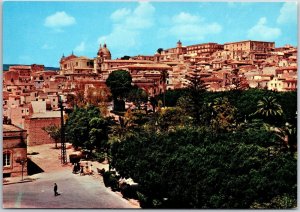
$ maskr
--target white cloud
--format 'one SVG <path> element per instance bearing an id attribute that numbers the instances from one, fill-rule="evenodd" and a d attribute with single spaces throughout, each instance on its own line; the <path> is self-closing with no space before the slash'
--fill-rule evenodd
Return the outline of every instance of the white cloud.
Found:
<path id="1" fill-rule="evenodd" d="M 296 23 L 297 19 L 297 2 L 285 2 L 280 10 L 280 13 L 277 19 L 277 23 L 280 24 L 292 23 Z"/>
<path id="2" fill-rule="evenodd" d="M 181 12 L 181 13 L 172 17 L 172 20 L 174 24 L 181 24 L 192 23 L 190 24 L 199 23 L 201 21 L 200 17 L 195 15 L 190 14 L 185 12 Z"/>
<path id="3" fill-rule="evenodd" d="M 265 17 L 261 17 L 255 26 L 248 30 L 248 38 L 252 39 L 256 39 L 269 41 L 273 41 L 281 35 L 281 29 L 279 28 L 273 28 L 266 25 L 267 24 L 267 20 Z"/>
<path id="4" fill-rule="evenodd" d="M 178 14 L 173 16 L 169 24 L 170 26 L 162 29 L 160 30 L 161 34 L 162 37 L 175 36 L 176 36 L 177 39 L 181 39 L 185 41 L 198 41 L 202 40 L 207 36 L 213 34 L 217 34 L 221 32 L 223 27 L 219 24 L 215 22 L 209 23 L 205 22 L 204 18 L 203 18 L 199 16 L 184 12 L 182 12 Z"/>
<path id="5" fill-rule="evenodd" d="M 75 47 L 74 51 L 77 52 L 81 52 L 85 51 L 86 47 L 85 43 L 83 40 L 80 44 Z"/>
<path id="6" fill-rule="evenodd" d="M 46 18 L 44 24 L 47 27 L 58 29 L 59 29 L 63 27 L 72 25 L 76 23 L 76 22 L 75 18 L 69 15 L 63 11 L 61 12 L 57 12 L 54 14 L 47 17 Z"/>
<path id="7" fill-rule="evenodd" d="M 98 38 L 98 43 L 106 43 L 108 44 L 108 48 L 114 48 L 118 47 L 116 48 L 123 51 L 122 52 L 126 52 L 123 50 L 128 50 L 134 47 L 135 48 L 139 47 L 140 46 L 139 39 L 140 33 L 136 31 L 130 31 L 121 27 L 116 27 L 110 34 L 103 36 L 102 36 Z M 122 56 L 124 55 L 119 55 L 121 52 L 114 52 L 116 56 Z"/>
<path id="8" fill-rule="evenodd" d="M 107 43 L 108 47 L 120 49 L 124 52 L 127 50 L 141 46 L 142 39 L 140 35 L 141 35 L 141 30 L 149 28 L 153 26 L 154 22 L 154 16 L 155 8 L 148 2 L 139 2 L 138 6 L 133 10 L 125 8 L 119 9 L 112 13 L 110 17 L 113 22 L 112 30 L 109 34 L 105 35 L 101 35 L 98 39 L 98 43 Z M 118 53 L 114 54 L 118 56 Z"/>
<path id="9" fill-rule="evenodd" d="M 123 9 L 119 9 L 112 13 L 110 17 L 113 21 L 119 21 L 126 17 L 127 16 L 131 13 L 131 10 L 126 8 L 121 8 Z"/>
<path id="10" fill-rule="evenodd" d="M 41 48 L 47 50 L 54 49 L 54 46 L 49 46 L 48 44 L 44 44 Z"/>

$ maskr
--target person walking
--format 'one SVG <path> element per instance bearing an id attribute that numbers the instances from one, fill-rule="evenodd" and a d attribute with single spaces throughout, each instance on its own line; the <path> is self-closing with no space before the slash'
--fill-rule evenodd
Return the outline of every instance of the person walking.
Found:
<path id="1" fill-rule="evenodd" d="M 83 165 L 82 167 L 81 165 L 80 171 L 80 175 L 84 175 Z"/>
<path id="2" fill-rule="evenodd" d="M 55 182 L 54 185 L 54 195 L 56 196 L 60 194 L 57 192 L 58 188 L 57 184 Z"/>

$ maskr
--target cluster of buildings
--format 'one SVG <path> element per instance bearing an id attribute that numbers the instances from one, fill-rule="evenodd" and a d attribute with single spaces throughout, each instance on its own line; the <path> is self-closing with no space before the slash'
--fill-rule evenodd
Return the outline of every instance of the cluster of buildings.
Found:
<path id="1" fill-rule="evenodd" d="M 275 48 L 275 42 L 254 41 L 248 40 L 222 44 L 212 43 L 208 43 L 185 46 L 178 40 L 176 47 L 162 50 L 153 55 L 140 55 L 131 57 L 128 59 L 118 59 L 112 60 L 110 51 L 105 44 L 100 47 L 95 58 L 79 57 L 72 54 L 67 57 L 62 57 L 60 61 L 60 75 L 66 77 L 67 81 L 74 82 L 79 86 L 77 82 L 85 84 L 93 83 L 99 85 L 105 85 L 105 81 L 111 72 L 120 69 L 127 70 L 131 75 L 133 79 L 133 83 L 145 90 L 150 95 L 157 95 L 169 89 L 185 88 L 189 83 L 189 77 L 194 74 L 199 74 L 206 85 L 209 91 L 225 91 L 235 88 L 237 80 L 243 88 L 261 88 L 279 91 L 287 91 L 296 90 L 297 86 L 297 48 L 289 45 L 283 47 Z M 65 86 L 65 89 L 73 89 L 75 84 L 70 84 Z"/>
<path id="2" fill-rule="evenodd" d="M 122 69 L 127 71 L 131 74 L 133 83 L 147 92 L 149 96 L 155 96 L 167 90 L 187 87 L 191 76 L 199 75 L 209 91 L 224 91 L 234 89 L 259 88 L 280 91 L 292 91 L 297 89 L 297 48 L 289 45 L 281 47 L 275 47 L 275 42 L 254 41 L 248 40 L 223 44 L 213 43 L 207 43 L 184 46 L 179 40 L 174 48 L 160 49 L 153 55 L 139 55 L 123 59 L 112 59 L 111 53 L 106 44 L 100 46 L 96 56 L 92 58 L 72 54 L 68 56 L 63 55 L 59 62 L 60 68 L 56 71 L 45 70 L 44 65 L 28 65 L 10 66 L 8 70 L 4 70 L 3 77 L 3 97 L 4 143 L 3 150 L 4 162 L 4 169 L 7 176 L 11 173 L 19 173 L 12 170 L 17 166 L 13 165 L 17 159 L 26 156 L 23 143 L 30 146 L 53 142 L 43 128 L 52 125 L 60 125 L 59 97 L 63 100 L 67 98 L 67 94 L 74 94 L 81 90 L 86 96 L 89 89 L 107 89 L 105 82 L 111 72 Z M 12 137 L 18 140 L 19 144 L 16 140 L 11 141 Z M 11 150 L 20 148 L 17 152 Z M 10 145 L 5 144 L 6 140 Z"/>

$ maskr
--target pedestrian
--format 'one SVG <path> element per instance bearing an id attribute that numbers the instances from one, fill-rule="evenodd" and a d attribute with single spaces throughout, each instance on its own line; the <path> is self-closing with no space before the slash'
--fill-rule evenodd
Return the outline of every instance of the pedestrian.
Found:
<path id="1" fill-rule="evenodd" d="M 93 175 L 93 171 L 92 167 L 93 165 L 91 163 L 89 173 L 91 175 Z"/>
<path id="2" fill-rule="evenodd" d="M 54 195 L 56 196 L 60 194 L 57 192 L 58 188 L 57 184 L 55 182 L 54 185 Z"/>
<path id="3" fill-rule="evenodd" d="M 80 171 L 80 166 L 79 162 L 77 163 L 76 164 L 76 172 Z"/>
<path id="4" fill-rule="evenodd" d="M 80 175 L 84 175 L 83 165 L 82 167 L 81 165 L 80 174 Z"/>
<path id="5" fill-rule="evenodd" d="M 72 173 L 76 174 L 76 164 L 75 162 Z"/>

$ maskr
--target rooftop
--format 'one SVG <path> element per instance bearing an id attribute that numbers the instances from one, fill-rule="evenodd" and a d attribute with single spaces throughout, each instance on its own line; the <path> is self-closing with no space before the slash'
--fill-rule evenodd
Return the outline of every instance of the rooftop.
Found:
<path id="1" fill-rule="evenodd" d="M 13 132 L 11 131 L 19 132 L 17 131 L 22 131 L 24 130 L 20 128 L 13 125 L 11 125 L 3 124 L 3 132 Z"/>
<path id="2" fill-rule="evenodd" d="M 245 41 L 230 42 L 224 43 L 224 45 L 229 44 L 237 43 L 250 42 L 257 42 L 270 43 L 276 43 L 274 42 L 264 41 L 260 41 L 248 40 L 243 40 Z"/>
<path id="3" fill-rule="evenodd" d="M 60 111 L 47 111 L 43 113 L 36 113 L 32 114 L 31 118 L 60 118 L 61 116 Z"/>
<path id="4" fill-rule="evenodd" d="M 120 59 L 116 60 L 105 60 L 105 62 L 116 63 L 154 63 L 153 61 L 145 60 L 123 60 Z"/>

